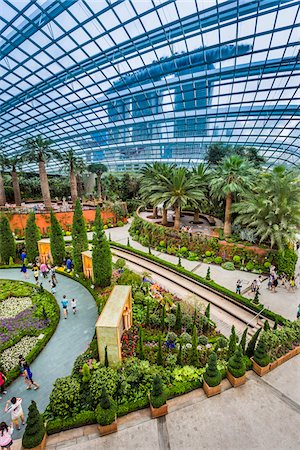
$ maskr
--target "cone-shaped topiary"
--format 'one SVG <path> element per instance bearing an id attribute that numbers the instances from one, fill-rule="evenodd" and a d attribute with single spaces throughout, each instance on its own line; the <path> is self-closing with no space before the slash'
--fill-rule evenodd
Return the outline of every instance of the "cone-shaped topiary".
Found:
<path id="1" fill-rule="evenodd" d="M 243 355 L 242 351 L 241 346 L 238 346 L 235 351 L 233 356 L 230 357 L 228 363 L 228 369 L 231 374 L 236 378 L 238 378 L 244 375 L 246 371 L 246 368 L 243 359 Z"/>
<path id="2" fill-rule="evenodd" d="M 253 299 L 253 303 L 255 304 L 259 304 L 259 297 L 260 293 L 258 288 L 255 293 L 255 295 Z"/>
<path id="3" fill-rule="evenodd" d="M 205 316 L 208 318 L 206 319 L 210 319 L 210 304 L 209 302 L 205 310 Z"/>
<path id="4" fill-rule="evenodd" d="M 73 256 L 74 270 L 77 274 L 83 272 L 82 252 L 88 250 L 88 241 L 86 229 L 86 225 L 85 220 L 83 216 L 81 204 L 79 199 L 77 198 L 74 211 L 72 226 L 72 236 Z"/>
<path id="5" fill-rule="evenodd" d="M 99 205 L 96 211 L 96 213 L 94 225 L 95 229 L 93 237 L 92 263 L 93 267 L 93 272 L 94 282 L 97 286 L 101 287 L 105 287 L 110 285 L 111 281 L 112 271 L 112 258 L 109 244 L 106 238 L 100 213 Z"/>
<path id="6" fill-rule="evenodd" d="M 30 212 L 26 223 L 25 232 L 25 241 L 27 257 L 29 261 L 30 262 L 34 262 L 38 256 L 39 255 L 38 246 L 38 239 L 39 241 L 41 235 L 38 226 L 36 225 L 35 216 L 34 212 Z"/>
<path id="7" fill-rule="evenodd" d="M 240 341 L 240 345 L 242 349 L 244 355 L 245 353 L 246 344 L 248 329 L 248 327 L 246 327 L 243 333 Z"/>
<path id="8" fill-rule="evenodd" d="M 143 329 L 140 325 L 139 328 L 138 343 L 137 350 L 137 354 L 140 360 L 145 360 L 144 342 L 143 339 L 144 336 Z"/>
<path id="9" fill-rule="evenodd" d="M 158 349 L 156 357 L 156 364 L 162 366 L 163 366 L 163 362 L 162 349 L 162 338 L 161 334 L 159 334 L 158 341 Z"/>
<path id="10" fill-rule="evenodd" d="M 253 356 L 254 355 L 255 347 L 258 337 L 262 329 L 263 328 L 259 328 L 253 335 L 251 339 L 248 344 L 246 351 L 246 354 L 249 358 Z"/>
<path id="11" fill-rule="evenodd" d="M 253 359 L 259 366 L 263 367 L 267 366 L 270 362 L 270 358 L 266 350 L 266 345 L 264 341 L 263 341 L 261 337 L 260 339 L 255 350 Z"/>
<path id="12" fill-rule="evenodd" d="M 264 331 L 269 331 L 270 329 L 270 325 L 268 321 L 269 320 L 265 320 L 263 328 Z"/>
<path id="13" fill-rule="evenodd" d="M 210 267 L 208 267 L 206 276 L 206 280 L 209 281 L 211 280 L 210 271 Z"/>
<path id="14" fill-rule="evenodd" d="M 196 367 L 198 367 L 199 363 L 199 358 L 197 346 L 198 346 L 198 341 L 197 330 L 196 325 L 193 326 L 192 343 L 191 356 L 190 360 L 190 364 Z"/>
<path id="15" fill-rule="evenodd" d="M 84 383 L 88 383 L 91 377 L 90 370 L 90 369 L 87 363 L 84 363 L 82 367 L 82 382 Z"/>
<path id="16" fill-rule="evenodd" d="M 175 327 L 174 327 L 176 331 L 180 334 L 182 331 L 182 315 L 180 302 L 177 302 L 176 309 L 176 318 Z"/>
<path id="17" fill-rule="evenodd" d="M 166 310 L 164 305 L 162 309 L 161 322 L 161 327 L 162 331 L 164 331 L 166 323 L 165 324 L 166 314 Z"/>
<path id="18" fill-rule="evenodd" d="M 276 330 L 278 327 L 278 321 L 276 317 L 273 328 L 273 330 Z"/>
<path id="19" fill-rule="evenodd" d="M 50 238 L 50 242 L 51 252 L 54 264 L 57 265 L 61 265 L 65 257 L 65 244 L 64 240 L 61 226 L 58 221 L 54 213 L 51 210 L 50 215 L 50 223 L 51 227 Z"/>
<path id="20" fill-rule="evenodd" d="M 0 219 L 0 262 L 3 264 L 9 264 L 10 257 L 15 258 L 16 256 L 16 249 L 15 240 L 12 233 L 7 217 L 3 215 Z"/>
<path id="21" fill-rule="evenodd" d="M 203 376 L 203 377 L 205 381 L 210 387 L 214 387 L 220 384 L 222 377 L 220 371 L 218 370 L 217 363 L 217 356 L 214 352 L 209 356 L 207 368 Z"/>
<path id="22" fill-rule="evenodd" d="M 229 338 L 228 353 L 229 357 L 231 357 L 234 353 L 236 349 L 236 345 L 238 341 L 238 338 L 236 334 L 235 328 L 234 324 L 231 329 L 231 334 Z"/>
<path id="23" fill-rule="evenodd" d="M 108 425 L 114 422 L 116 415 L 117 409 L 115 401 L 108 395 L 105 388 L 102 388 L 101 395 L 99 401 L 99 403 L 95 411 L 96 420 L 99 425 L 104 426 Z"/>
<path id="24" fill-rule="evenodd" d="M 162 381 L 160 376 L 156 375 L 153 380 L 153 386 L 150 395 L 150 401 L 152 405 L 154 408 L 158 408 L 165 404 L 166 403 L 167 395 L 163 387 Z"/>
<path id="25" fill-rule="evenodd" d="M 35 447 L 39 445 L 42 441 L 44 437 L 46 432 L 44 424 L 43 419 L 37 408 L 36 402 L 32 400 L 30 405 L 28 409 L 28 414 L 25 431 L 22 440 L 22 446 L 26 449 L 30 449 Z"/>
<path id="26" fill-rule="evenodd" d="M 104 365 L 105 367 L 109 367 L 108 353 L 107 346 L 106 344 L 105 348 L 105 352 Z"/>

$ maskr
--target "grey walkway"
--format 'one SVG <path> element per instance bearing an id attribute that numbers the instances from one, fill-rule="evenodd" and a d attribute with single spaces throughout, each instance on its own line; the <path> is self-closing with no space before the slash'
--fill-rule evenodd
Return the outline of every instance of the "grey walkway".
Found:
<path id="1" fill-rule="evenodd" d="M 6 400 L 14 396 L 23 398 L 23 407 L 25 414 L 32 398 L 36 401 L 39 409 L 42 412 L 49 402 L 49 396 L 52 390 L 53 383 L 57 378 L 66 376 L 70 374 L 74 361 L 78 355 L 85 351 L 91 341 L 94 334 L 97 315 L 97 308 L 94 300 L 91 294 L 79 283 L 61 275 L 57 275 L 58 283 L 56 297 L 59 304 L 64 293 L 69 299 L 73 297 L 77 299 L 78 311 L 76 315 L 70 314 L 68 320 L 64 320 L 62 313 L 57 329 L 54 334 L 46 346 L 36 359 L 31 365 L 31 369 L 33 373 L 33 379 L 40 384 L 40 388 L 36 391 L 32 390 L 26 391 L 23 378 L 20 377 L 11 384 L 8 389 L 8 393 L 1 398 L 0 402 L 0 421 L 4 420 L 10 423 L 10 416 L 4 412 Z M 5 269 L 0 271 L 0 279 L 24 280 L 22 279 L 19 269 Z M 42 285 L 48 290 L 50 286 L 47 279 Z M 34 283 L 33 274 L 30 273 L 30 277 L 27 281 Z M 15 430 L 13 437 L 16 439 L 20 434 Z"/>

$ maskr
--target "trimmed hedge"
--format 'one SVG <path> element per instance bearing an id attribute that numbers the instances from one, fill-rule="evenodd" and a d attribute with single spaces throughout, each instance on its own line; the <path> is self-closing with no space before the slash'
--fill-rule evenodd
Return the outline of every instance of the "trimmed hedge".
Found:
<path id="1" fill-rule="evenodd" d="M 117 248 L 123 249 L 142 257 L 146 260 L 152 261 L 168 268 L 187 277 L 187 278 L 192 279 L 216 292 L 227 296 L 229 300 L 231 299 L 245 306 L 255 312 L 260 312 L 265 305 L 259 304 L 254 304 L 248 299 L 218 284 L 213 281 L 208 281 L 196 274 L 174 264 L 167 261 L 161 259 L 157 257 L 131 247 L 129 248 L 125 245 L 114 242 L 110 242 L 111 246 Z M 289 322 L 289 321 L 280 315 L 273 312 L 265 308 L 261 315 L 266 317 L 274 321 L 277 320 L 278 323 L 283 325 Z"/>
<path id="2" fill-rule="evenodd" d="M 60 418 L 52 420 L 47 422 L 46 427 L 47 434 L 49 435 L 75 428 L 96 423 L 95 412 L 86 410 L 88 411 L 83 411 L 78 414 L 68 418 L 64 419 Z"/>

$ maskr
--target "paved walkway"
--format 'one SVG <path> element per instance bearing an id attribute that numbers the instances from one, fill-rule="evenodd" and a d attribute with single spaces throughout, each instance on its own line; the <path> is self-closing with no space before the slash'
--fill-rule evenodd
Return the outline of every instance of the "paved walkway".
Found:
<path id="1" fill-rule="evenodd" d="M 39 409 L 42 412 L 49 402 L 49 396 L 52 390 L 53 383 L 57 378 L 69 375 L 76 357 L 85 351 L 94 334 L 97 317 L 97 308 L 94 300 L 91 294 L 79 283 L 61 275 L 57 275 L 58 282 L 56 297 L 60 305 L 61 297 L 65 294 L 69 299 L 71 296 L 77 299 L 78 311 L 75 316 L 70 314 L 68 319 L 64 320 L 62 314 L 56 330 L 54 334 L 46 346 L 36 359 L 31 366 L 34 378 L 40 385 L 39 389 L 35 391 L 25 389 L 24 380 L 20 377 L 11 384 L 8 389 L 8 393 L 0 401 L 0 422 L 4 420 L 10 423 L 10 416 L 4 412 L 4 409 L 6 400 L 14 396 L 23 398 L 23 407 L 25 415 L 32 398 L 36 401 Z M 2 269 L 0 272 L 0 279 L 24 280 L 22 279 L 19 269 Z M 27 281 L 34 283 L 34 278 L 32 273 Z M 50 286 L 47 280 L 43 285 L 48 291 Z M 14 438 L 16 438 L 21 434 L 14 430 Z"/>

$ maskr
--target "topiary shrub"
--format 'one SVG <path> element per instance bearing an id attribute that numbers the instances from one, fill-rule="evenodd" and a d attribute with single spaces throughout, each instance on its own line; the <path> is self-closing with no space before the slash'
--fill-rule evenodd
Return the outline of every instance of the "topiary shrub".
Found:
<path id="1" fill-rule="evenodd" d="M 221 267 L 226 270 L 235 270 L 235 267 L 233 263 L 229 261 L 224 263 L 223 263 Z"/>
<path id="2" fill-rule="evenodd" d="M 159 246 L 162 247 L 166 247 L 166 245 L 165 241 L 161 240 L 159 243 Z"/>
<path id="3" fill-rule="evenodd" d="M 199 337 L 198 341 L 200 345 L 205 346 L 208 344 L 208 338 L 205 336 L 203 335 Z"/>
<path id="4" fill-rule="evenodd" d="M 266 350 L 266 346 L 265 342 L 261 339 L 260 339 L 255 350 L 253 359 L 259 366 L 263 367 L 267 366 L 270 362 L 270 358 Z"/>
<path id="5" fill-rule="evenodd" d="M 206 257 L 211 257 L 212 255 L 211 251 L 206 251 L 205 254 Z"/>
<path id="6" fill-rule="evenodd" d="M 123 269 L 125 267 L 126 263 L 125 259 L 121 258 L 118 258 L 115 263 L 115 268 L 118 269 Z"/>
<path id="7" fill-rule="evenodd" d="M 220 265 L 222 262 L 222 257 L 218 256 L 219 257 L 214 258 L 214 263 L 218 265 Z"/>
<path id="8" fill-rule="evenodd" d="M 90 369 L 87 363 L 84 363 L 82 367 L 82 381 L 83 383 L 87 383 L 89 382 L 91 377 L 90 370 Z"/>
<path id="9" fill-rule="evenodd" d="M 249 261 L 246 265 L 247 272 L 248 271 L 252 271 L 254 268 L 254 263 L 251 261 Z"/>
<path id="10" fill-rule="evenodd" d="M 101 393 L 104 386 L 108 395 L 113 397 L 116 391 L 117 387 L 117 381 L 118 379 L 117 372 L 113 369 L 109 367 L 101 367 L 95 370 L 94 370 L 91 377 L 89 387 L 90 385 L 90 390 L 95 404 L 99 404 Z"/>
<path id="11" fill-rule="evenodd" d="M 43 419 L 37 408 L 36 402 L 32 400 L 30 405 L 28 409 L 28 414 L 25 431 L 22 440 L 22 446 L 26 449 L 30 449 L 38 446 L 42 441 L 45 435 L 46 431 L 44 424 Z"/>
<path id="12" fill-rule="evenodd" d="M 184 344 L 191 343 L 192 339 L 191 335 L 189 333 L 185 332 L 184 332 L 180 335 L 180 339 L 183 345 Z"/>
<path id="13" fill-rule="evenodd" d="M 235 264 L 239 264 L 241 260 L 240 256 L 236 255 L 234 256 L 233 257 L 233 261 Z"/>
<path id="14" fill-rule="evenodd" d="M 271 266 L 271 263 L 268 261 L 266 261 L 263 266 L 265 266 L 263 267 L 267 270 L 269 270 Z"/>
<path id="15" fill-rule="evenodd" d="M 246 368 L 243 359 L 243 355 L 242 350 L 240 346 L 238 346 L 233 356 L 231 356 L 228 362 L 228 369 L 231 374 L 236 378 L 238 378 L 244 375 L 246 371 Z"/>
<path id="16" fill-rule="evenodd" d="M 220 384 L 222 377 L 220 371 L 218 370 L 217 363 L 217 356 L 214 352 L 209 356 L 207 368 L 203 376 L 203 377 L 205 381 L 210 387 L 214 387 Z"/>
<path id="17" fill-rule="evenodd" d="M 155 408 L 159 408 L 166 403 L 167 398 L 167 394 L 163 387 L 162 381 L 160 376 L 156 375 L 153 380 L 153 384 L 152 389 L 150 393 L 150 399 L 151 405 Z"/>
<path id="18" fill-rule="evenodd" d="M 228 343 L 227 339 L 223 336 L 219 337 L 216 344 L 217 344 L 216 347 L 221 349 L 226 348 Z"/>
<path id="19" fill-rule="evenodd" d="M 63 418 L 68 417 L 79 412 L 80 408 L 80 384 L 77 379 L 70 376 L 66 376 L 68 377 L 59 378 L 55 381 L 53 389 L 50 395 L 50 407 L 52 412 L 54 416 Z"/>
<path id="20" fill-rule="evenodd" d="M 96 408 L 95 412 L 95 416 L 98 424 L 102 426 L 111 425 L 109 424 L 113 423 L 116 418 L 117 408 L 115 401 L 108 395 L 105 388 L 103 387 L 101 391 L 99 399 L 99 403 Z"/>
<path id="21" fill-rule="evenodd" d="M 251 339 L 248 344 L 246 351 L 246 355 L 250 358 L 254 355 L 255 348 L 257 340 L 262 328 L 259 328 L 253 335 Z"/>

